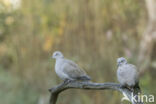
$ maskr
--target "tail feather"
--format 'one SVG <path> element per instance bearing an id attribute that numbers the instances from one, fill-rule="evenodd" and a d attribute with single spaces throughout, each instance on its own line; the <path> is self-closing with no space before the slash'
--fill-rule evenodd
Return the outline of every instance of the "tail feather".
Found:
<path id="1" fill-rule="evenodd" d="M 139 86 L 139 82 L 138 84 L 137 82 L 135 86 L 133 86 L 133 93 L 136 98 L 134 99 L 138 100 L 136 101 L 140 103 L 138 104 L 143 104 L 143 101 L 140 101 L 138 98 L 138 97 L 141 93 L 141 90 Z M 135 101 L 134 100 L 134 102 L 135 102 Z"/>
<path id="2" fill-rule="evenodd" d="M 141 89 L 140 88 L 139 83 L 136 83 L 134 87 L 133 88 L 134 93 L 139 94 L 137 93 L 141 93 Z"/>

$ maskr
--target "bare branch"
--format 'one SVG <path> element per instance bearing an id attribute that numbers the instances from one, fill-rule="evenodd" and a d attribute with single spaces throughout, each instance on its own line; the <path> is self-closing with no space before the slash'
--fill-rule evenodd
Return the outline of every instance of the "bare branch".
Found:
<path id="1" fill-rule="evenodd" d="M 128 88 L 124 88 L 120 86 L 122 85 L 115 83 L 97 83 L 89 82 L 85 82 L 71 81 L 73 82 L 62 83 L 59 85 L 53 88 L 49 89 L 50 93 L 51 91 L 50 104 L 56 104 L 57 99 L 59 94 L 60 93 L 65 90 L 72 88 L 73 89 L 79 89 L 94 90 L 108 90 L 106 89 L 116 90 L 124 94 L 129 98 L 132 103 L 133 104 L 144 104 L 140 102 L 136 102 L 132 101 L 132 95 L 131 97 L 132 92 L 132 90 L 131 92 Z"/>

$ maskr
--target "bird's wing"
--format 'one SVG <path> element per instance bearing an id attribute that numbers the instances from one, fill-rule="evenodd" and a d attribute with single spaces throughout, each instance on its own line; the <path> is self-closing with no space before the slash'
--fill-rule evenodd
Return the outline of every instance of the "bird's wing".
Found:
<path id="1" fill-rule="evenodd" d="M 86 75 L 85 71 L 82 70 L 77 64 L 70 60 L 65 59 L 63 65 L 62 66 L 63 72 L 69 76 L 69 77 L 74 78 L 75 78 L 79 77 L 84 76 Z"/>
<path id="2" fill-rule="evenodd" d="M 128 64 L 130 69 L 132 72 L 135 78 L 135 81 L 138 82 L 139 80 L 139 76 L 136 66 L 131 64 Z"/>

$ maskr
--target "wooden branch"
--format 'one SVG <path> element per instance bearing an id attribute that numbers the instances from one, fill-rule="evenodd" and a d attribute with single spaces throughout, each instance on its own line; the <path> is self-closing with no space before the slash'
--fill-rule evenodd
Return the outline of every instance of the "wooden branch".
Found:
<path id="1" fill-rule="evenodd" d="M 128 98 L 132 103 L 133 104 L 144 104 L 141 102 L 136 102 L 133 100 L 132 102 L 132 95 L 131 97 L 132 92 L 132 90 L 131 92 L 128 88 L 124 88 L 120 86 L 122 85 L 115 83 L 97 83 L 89 82 L 85 82 L 71 81 L 72 82 L 62 83 L 55 87 L 48 90 L 51 92 L 50 103 L 51 104 L 56 104 L 57 99 L 59 94 L 60 93 L 65 90 L 72 88 L 73 89 L 79 89 L 94 90 L 105 90 L 107 89 L 116 90 L 122 93 L 128 97 Z M 134 96 L 136 95 L 135 93 Z"/>

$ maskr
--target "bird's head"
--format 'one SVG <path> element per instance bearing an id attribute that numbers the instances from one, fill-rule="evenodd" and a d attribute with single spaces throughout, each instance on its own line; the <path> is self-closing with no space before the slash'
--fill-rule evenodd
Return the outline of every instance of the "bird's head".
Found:
<path id="1" fill-rule="evenodd" d="M 127 60 L 123 57 L 121 57 L 117 59 L 117 65 L 119 66 L 127 63 Z"/>
<path id="2" fill-rule="evenodd" d="M 58 59 L 59 58 L 64 58 L 63 54 L 59 51 L 55 51 L 52 56 L 52 58 Z"/>

